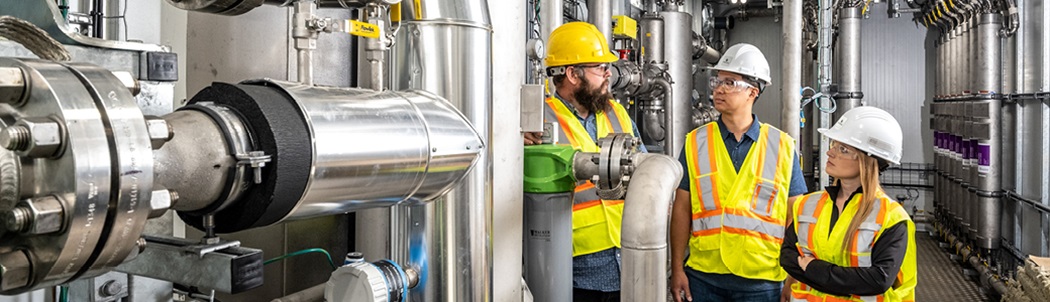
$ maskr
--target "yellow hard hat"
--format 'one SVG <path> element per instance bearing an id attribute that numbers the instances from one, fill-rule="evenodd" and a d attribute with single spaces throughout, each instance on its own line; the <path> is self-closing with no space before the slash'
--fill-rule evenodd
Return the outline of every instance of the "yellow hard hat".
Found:
<path id="1" fill-rule="evenodd" d="M 618 57 L 610 51 L 606 40 L 594 25 L 584 22 L 570 22 L 560 26 L 552 32 L 547 43 L 548 51 L 545 61 L 546 67 L 554 67 L 572 65 L 583 63 L 609 63 L 617 61 Z"/>

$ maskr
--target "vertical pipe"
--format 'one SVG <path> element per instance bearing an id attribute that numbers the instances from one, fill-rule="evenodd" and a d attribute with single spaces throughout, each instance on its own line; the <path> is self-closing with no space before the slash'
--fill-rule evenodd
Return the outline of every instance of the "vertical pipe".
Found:
<path id="1" fill-rule="evenodd" d="M 660 13 L 664 20 L 664 26 L 665 58 L 668 64 L 668 71 L 673 81 L 673 98 L 665 101 L 666 114 L 665 119 L 665 130 L 664 149 L 665 153 L 673 157 L 677 157 L 679 152 L 684 146 L 684 139 L 691 126 L 691 113 L 692 97 L 690 93 L 693 89 L 692 72 L 692 16 L 687 13 L 672 11 L 664 11 Z"/>
<path id="2" fill-rule="evenodd" d="M 816 115 L 820 113 L 816 108 L 816 106 L 811 104 L 801 109 L 805 114 L 808 119 L 804 128 L 800 129 L 800 136 L 799 140 L 801 167 L 806 182 L 807 188 L 816 188 L 818 187 L 814 181 L 813 167 L 815 163 L 813 159 L 814 151 L 813 145 L 815 137 L 815 133 L 814 129 L 818 127 L 818 118 Z M 804 56 L 802 62 L 802 85 L 813 85 L 814 81 L 814 62 L 808 59 L 812 57 L 812 52 L 803 49 Z"/>
<path id="3" fill-rule="evenodd" d="M 360 54 L 357 61 L 357 72 L 358 86 L 364 88 L 380 91 L 385 90 L 388 85 L 386 78 L 386 59 L 387 49 L 385 45 L 384 38 L 376 38 L 354 37 L 358 42 L 358 53 Z M 386 35 L 386 11 L 383 6 L 375 5 L 369 5 L 359 11 L 361 15 L 361 19 L 374 25 L 378 26 L 381 30 L 380 35 Z"/>
<path id="4" fill-rule="evenodd" d="M 799 90 L 801 86 L 802 52 L 802 0 L 783 0 L 783 16 L 782 37 L 783 45 L 783 66 L 781 74 L 782 82 L 781 96 L 783 104 L 781 115 L 781 128 L 794 139 L 799 139 L 799 115 L 801 100 Z M 859 75 L 860 69 L 855 70 Z"/>
<path id="5" fill-rule="evenodd" d="M 102 39 L 109 40 L 126 40 L 127 36 L 121 39 L 121 33 L 122 19 L 118 18 L 123 15 L 122 5 L 127 5 L 127 2 L 122 2 L 119 0 L 102 0 L 103 8 L 99 11 L 103 12 L 106 18 L 102 18 Z"/>
<path id="6" fill-rule="evenodd" d="M 833 118 L 833 122 L 851 109 L 861 105 L 861 49 L 860 24 L 862 16 L 859 6 L 839 9 L 839 51 L 840 61 L 838 75 L 839 79 L 839 94 L 846 97 L 837 97 L 838 106 Z"/>
<path id="7" fill-rule="evenodd" d="M 420 284 L 409 292 L 409 301 L 492 301 L 492 268 L 491 231 L 493 200 L 493 124 L 492 31 L 487 2 L 483 0 L 461 0 L 453 1 L 419 0 L 402 2 L 402 21 L 391 59 L 394 67 L 391 71 L 392 90 L 419 89 L 429 91 L 445 98 L 462 113 L 484 140 L 484 145 L 465 145 L 467 149 L 484 148 L 484 152 L 459 186 L 434 202 L 421 205 L 394 207 L 393 212 L 398 218 L 396 234 L 406 235 L 394 243 L 394 260 L 420 271 Z M 512 192 L 499 192 L 503 194 L 521 194 Z M 521 280 L 519 275 L 512 277 Z"/>
<path id="8" fill-rule="evenodd" d="M 820 46 L 818 51 L 820 91 L 827 96 L 832 94 L 830 87 L 833 79 L 832 68 L 832 32 L 833 0 L 818 0 L 820 20 L 818 24 L 819 28 L 819 36 Z M 826 138 L 820 137 L 820 143 L 819 154 L 821 163 L 826 162 L 828 158 L 824 150 L 828 150 L 828 146 L 829 142 Z M 820 123 L 819 128 L 830 128 L 832 123 L 832 115 L 827 113 L 820 113 Z M 830 185 L 830 181 L 825 169 L 821 168 L 820 179 L 820 187 L 824 187 Z"/>
<path id="9" fill-rule="evenodd" d="M 1039 26 L 1041 27 L 1040 38 L 1039 58 L 1041 58 L 1039 66 L 1040 83 L 1039 84 L 1039 92 L 1050 92 L 1050 4 L 1044 1 L 1041 5 L 1041 15 L 1038 22 Z M 1046 187 L 1046 183 L 1047 179 L 1044 178 L 1044 187 Z M 1043 194 L 1050 193 L 1045 190 Z"/>
<path id="10" fill-rule="evenodd" d="M 313 60 L 313 51 L 310 49 L 297 49 L 297 81 L 306 85 L 313 85 L 313 68 L 312 64 Z"/>
<path id="11" fill-rule="evenodd" d="M 587 0 L 588 20 L 591 23 L 595 25 L 605 38 L 606 42 L 610 44 L 609 47 L 612 48 L 612 0 Z"/>
<path id="12" fill-rule="evenodd" d="M 640 56 L 640 60 L 642 64 L 648 64 L 655 63 L 659 64 L 664 63 L 665 59 L 664 46 L 664 20 L 656 16 L 645 16 L 638 21 L 641 31 L 639 37 L 641 49 Z"/>
<path id="13" fill-rule="evenodd" d="M 559 0 L 535 0 L 540 2 L 540 17 L 541 39 L 546 46 L 551 32 L 562 24 L 564 19 L 563 14 L 563 1 Z"/>

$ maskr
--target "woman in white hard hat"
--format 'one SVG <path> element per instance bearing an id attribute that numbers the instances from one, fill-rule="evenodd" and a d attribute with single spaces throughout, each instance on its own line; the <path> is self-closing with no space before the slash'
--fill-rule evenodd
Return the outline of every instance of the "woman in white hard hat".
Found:
<path id="1" fill-rule="evenodd" d="M 889 163 L 898 164 L 901 157 L 902 131 L 896 120 L 890 114 L 880 109 L 866 106 L 855 108 L 845 113 L 832 128 L 817 130 L 831 140 L 825 172 L 836 179 L 835 184 L 822 191 L 804 195 L 793 206 L 793 224 L 787 229 L 781 252 L 780 264 L 797 282 L 791 284 L 790 297 L 783 297 L 794 301 L 914 301 L 914 289 L 916 285 L 916 269 L 914 225 L 904 208 L 886 195 L 879 183 L 879 172 L 887 167 Z"/>

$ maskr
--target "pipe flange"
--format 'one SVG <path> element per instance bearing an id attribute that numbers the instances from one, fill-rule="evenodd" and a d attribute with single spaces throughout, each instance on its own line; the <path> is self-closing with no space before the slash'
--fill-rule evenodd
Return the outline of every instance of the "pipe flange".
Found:
<path id="1" fill-rule="evenodd" d="M 616 133 L 618 134 L 611 134 L 603 138 L 599 139 L 598 144 L 600 149 L 598 166 L 599 166 L 598 174 L 592 179 L 597 188 L 597 194 L 603 199 L 621 199 L 626 192 L 626 188 L 630 180 L 630 175 L 634 170 L 632 157 L 636 148 L 639 143 L 638 139 L 628 134 Z"/>

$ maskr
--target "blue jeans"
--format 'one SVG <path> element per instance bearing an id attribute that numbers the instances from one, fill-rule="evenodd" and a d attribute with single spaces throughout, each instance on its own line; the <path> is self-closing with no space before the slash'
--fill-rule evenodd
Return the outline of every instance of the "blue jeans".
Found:
<path id="1" fill-rule="evenodd" d="M 731 288 L 738 284 L 712 284 L 702 279 L 701 275 L 702 273 L 691 269 L 687 267 L 685 270 L 689 283 L 689 287 L 693 302 L 720 302 L 724 301 L 741 302 L 779 302 L 781 293 L 782 285 L 771 288 L 764 286 L 765 288 L 750 290 L 745 290 L 738 288 Z M 729 285 L 730 289 L 725 289 L 726 285 Z"/>

